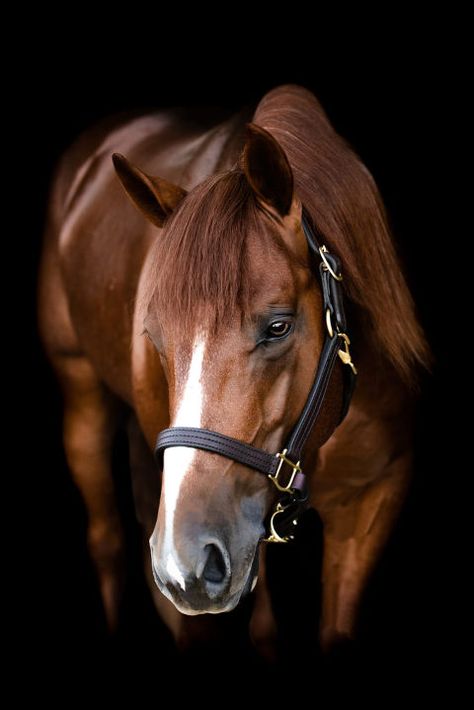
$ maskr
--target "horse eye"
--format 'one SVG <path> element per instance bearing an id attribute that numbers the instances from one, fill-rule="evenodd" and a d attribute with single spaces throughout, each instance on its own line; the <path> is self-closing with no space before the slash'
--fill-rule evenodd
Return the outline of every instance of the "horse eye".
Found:
<path id="1" fill-rule="evenodd" d="M 292 327 L 291 322 L 285 321 L 275 321 L 269 325 L 267 329 L 265 334 L 267 340 L 271 340 L 284 338 L 290 332 Z"/>

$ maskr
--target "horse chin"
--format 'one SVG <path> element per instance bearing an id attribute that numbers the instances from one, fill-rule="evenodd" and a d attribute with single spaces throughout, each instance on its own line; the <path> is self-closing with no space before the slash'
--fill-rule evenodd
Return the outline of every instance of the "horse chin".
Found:
<path id="1" fill-rule="evenodd" d="M 171 600 L 178 611 L 183 614 L 189 616 L 195 616 L 207 614 L 220 614 L 230 612 L 237 606 L 240 600 L 240 595 L 236 595 L 228 601 L 225 605 L 221 606 L 216 605 L 208 607 L 204 609 L 198 609 L 192 608 L 186 604 L 184 604 L 171 596 L 165 595 Z"/>
<path id="2" fill-rule="evenodd" d="M 188 616 L 195 616 L 205 614 L 220 614 L 232 611 L 238 604 L 241 598 L 242 593 L 235 594 L 231 597 L 227 597 L 222 603 L 217 603 L 213 600 L 209 600 L 209 605 L 204 608 L 199 608 L 182 599 L 174 589 L 160 583 L 157 584 L 163 595 L 172 602 L 176 609 L 181 613 Z"/>

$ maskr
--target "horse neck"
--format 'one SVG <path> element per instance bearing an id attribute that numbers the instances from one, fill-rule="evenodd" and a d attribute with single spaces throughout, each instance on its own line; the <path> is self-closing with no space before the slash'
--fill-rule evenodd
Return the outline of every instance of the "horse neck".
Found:
<path id="1" fill-rule="evenodd" d="M 245 136 L 245 127 L 252 114 L 249 109 L 244 109 L 202 134 L 198 147 L 194 152 L 184 172 L 182 188 L 191 189 L 212 175 L 229 170 L 234 167 L 242 150 Z"/>

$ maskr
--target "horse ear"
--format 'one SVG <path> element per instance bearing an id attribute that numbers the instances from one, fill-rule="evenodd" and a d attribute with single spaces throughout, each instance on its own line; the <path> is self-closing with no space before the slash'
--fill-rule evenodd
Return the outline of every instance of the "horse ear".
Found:
<path id="1" fill-rule="evenodd" d="M 162 178 L 149 176 L 132 164 L 122 155 L 115 153 L 112 158 L 115 169 L 122 184 L 129 196 L 134 203 L 155 226 L 162 227 L 165 220 L 174 210 L 187 194 L 185 190 Z"/>
<path id="2" fill-rule="evenodd" d="M 287 215 L 291 207 L 293 195 L 293 176 L 291 168 L 285 153 L 279 144 L 269 132 L 257 125 L 250 123 L 247 127 L 247 138 L 242 157 L 242 166 L 247 179 L 252 189 L 262 201 L 276 209 L 281 216 Z"/>

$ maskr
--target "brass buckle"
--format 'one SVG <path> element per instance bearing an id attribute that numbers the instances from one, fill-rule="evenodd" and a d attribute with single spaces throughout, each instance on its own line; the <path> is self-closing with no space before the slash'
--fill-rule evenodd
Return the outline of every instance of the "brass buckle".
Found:
<path id="1" fill-rule="evenodd" d="M 283 513 L 287 508 L 278 502 L 269 522 L 270 534 L 268 537 L 263 539 L 264 542 L 273 543 L 288 543 L 294 539 L 294 535 L 288 535 L 283 537 L 276 531 L 274 523 L 275 519 L 279 514 Z M 293 525 L 297 526 L 297 520 L 295 519 L 292 521 Z"/>
<path id="2" fill-rule="evenodd" d="M 287 449 L 282 450 L 284 451 L 276 453 L 276 457 L 280 459 L 275 475 L 268 474 L 268 476 L 272 481 L 278 490 L 284 493 L 293 493 L 293 483 L 298 472 L 302 471 L 299 460 L 296 464 L 286 457 Z M 287 463 L 293 469 L 289 479 L 285 486 L 281 485 L 278 479 L 282 469 L 283 463 Z"/>
<path id="3" fill-rule="evenodd" d="M 338 332 L 338 337 L 342 338 L 344 342 L 344 350 L 340 349 L 338 351 L 338 355 L 344 364 L 350 366 L 354 374 L 357 375 L 357 370 L 351 358 L 350 349 L 349 351 L 350 340 L 346 333 Z"/>
<path id="4" fill-rule="evenodd" d="M 319 248 L 319 252 L 324 265 L 324 269 L 329 272 L 334 279 L 342 282 L 343 278 L 341 274 L 336 274 L 330 265 L 325 255 L 328 251 L 325 245 L 323 245 Z"/>

